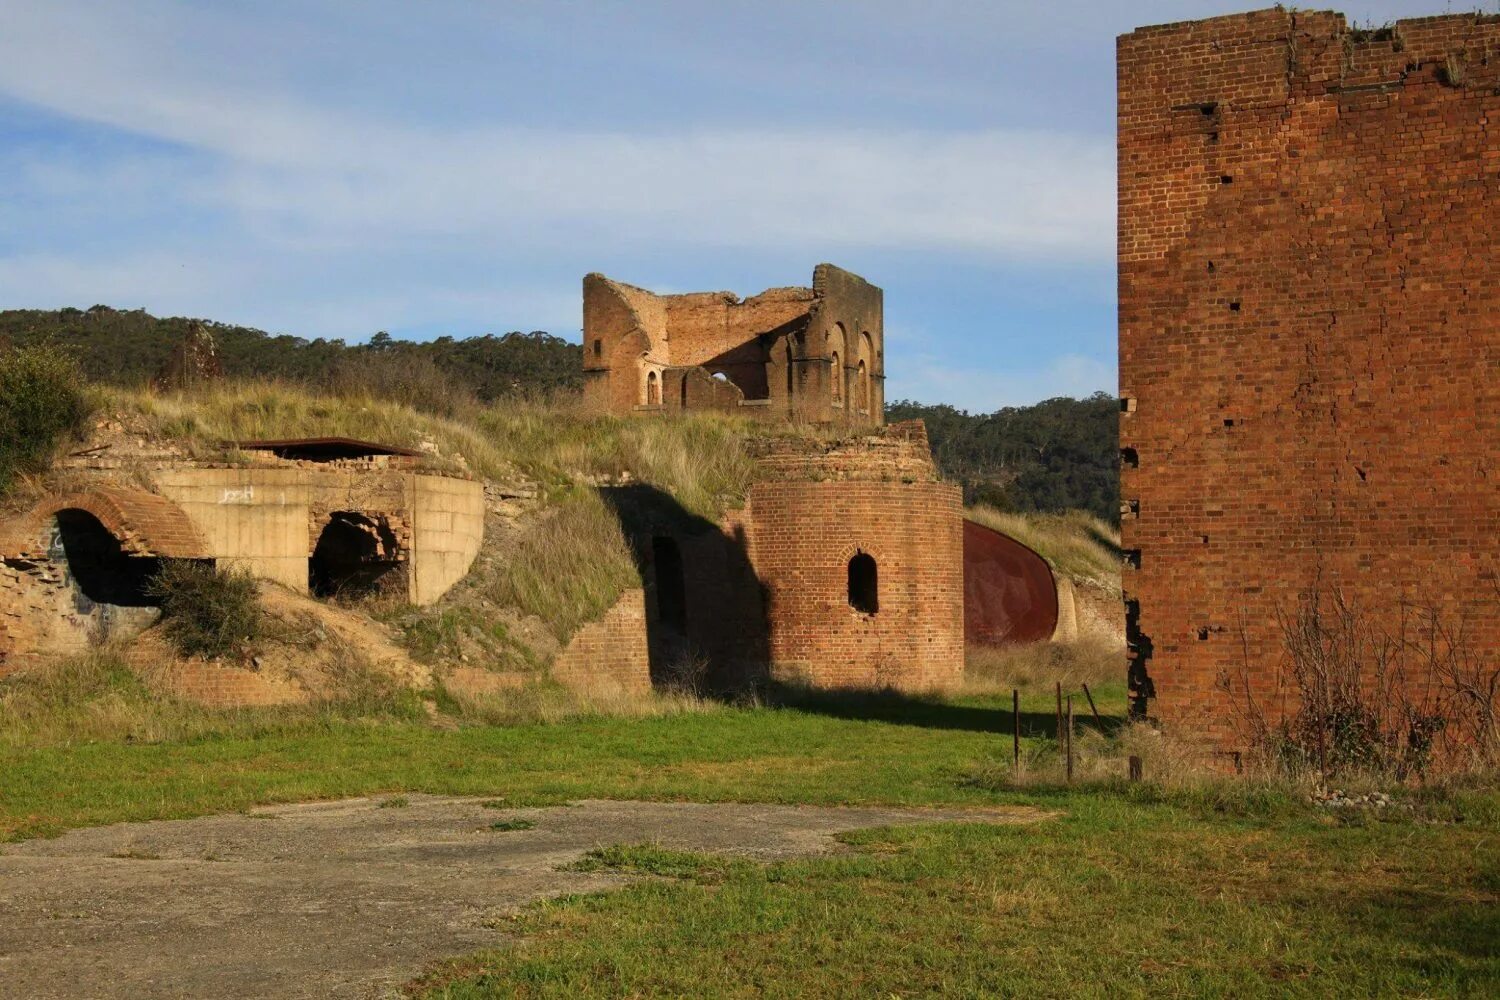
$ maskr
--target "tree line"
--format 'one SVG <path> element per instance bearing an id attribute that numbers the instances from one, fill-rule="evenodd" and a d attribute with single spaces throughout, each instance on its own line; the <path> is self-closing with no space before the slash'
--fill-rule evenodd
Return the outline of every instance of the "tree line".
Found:
<path id="1" fill-rule="evenodd" d="M 0 341 L 22 346 L 47 342 L 71 351 L 90 380 L 118 384 L 140 384 L 156 376 L 195 323 L 213 336 L 224 375 L 234 378 L 272 378 L 335 388 L 351 382 L 409 383 L 412 389 L 443 392 L 445 380 L 485 403 L 508 395 L 574 390 L 581 386 L 582 347 L 541 331 L 491 334 L 458 339 L 447 335 L 427 342 L 402 341 L 379 332 L 366 344 L 347 344 L 342 340 L 309 339 L 234 325 L 179 317 L 157 318 L 141 310 L 123 311 L 99 305 L 86 309 L 0 311 Z"/>
<path id="2" fill-rule="evenodd" d="M 1119 516 L 1118 437 L 1119 401 L 1102 391 L 1084 399 L 1052 398 L 1031 406 L 1007 407 L 988 414 L 972 414 L 947 405 L 926 405 L 904 400 L 887 405 L 887 418 L 893 420 L 921 418 L 925 422 L 936 460 L 945 477 L 963 485 L 966 503 L 987 503 L 1005 510 L 1049 512 L 1070 509 L 1085 510 L 1113 523 Z"/>

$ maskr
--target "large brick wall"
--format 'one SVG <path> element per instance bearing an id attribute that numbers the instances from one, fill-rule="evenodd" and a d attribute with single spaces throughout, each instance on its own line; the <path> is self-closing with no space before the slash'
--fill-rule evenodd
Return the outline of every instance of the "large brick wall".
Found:
<path id="1" fill-rule="evenodd" d="M 1500 18 L 1465 15 L 1402 21 L 1391 31 L 1351 33 L 1341 15 L 1276 10 L 1142 29 L 1119 39 L 1119 272 L 1123 529 L 1133 685 L 1147 713 L 1232 746 L 1243 738 L 1226 688 L 1276 711 L 1284 658 L 1281 625 L 1311 595 L 1342 596 L 1375 626 L 1397 628 L 1406 604 L 1434 604 L 1450 624 L 1465 620 L 1469 647 L 1493 663 L 1500 645 L 1500 269 L 1493 251 L 1500 226 Z"/>

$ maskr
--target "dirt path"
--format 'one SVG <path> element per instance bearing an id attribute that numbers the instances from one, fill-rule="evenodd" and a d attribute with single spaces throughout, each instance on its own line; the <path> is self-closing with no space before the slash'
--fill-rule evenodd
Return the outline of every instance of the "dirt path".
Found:
<path id="1" fill-rule="evenodd" d="M 645 841 L 672 848 L 732 852 L 767 860 L 837 851 L 833 833 L 866 827 L 944 821 L 1030 822 L 1044 814 L 1023 808 L 972 811 L 586 801 L 556 808 L 497 810 L 470 799 L 410 796 L 407 806 L 382 806 L 374 799 L 273 807 L 205 819 L 118 825 L 0 847 L 0 994 L 16 997 L 387 997 L 432 961 L 503 942 L 495 919 L 540 896 L 618 887 L 629 880 L 616 875 L 559 871 L 592 847 Z M 500 832 L 490 826 L 500 819 L 530 819 L 532 829 Z"/>

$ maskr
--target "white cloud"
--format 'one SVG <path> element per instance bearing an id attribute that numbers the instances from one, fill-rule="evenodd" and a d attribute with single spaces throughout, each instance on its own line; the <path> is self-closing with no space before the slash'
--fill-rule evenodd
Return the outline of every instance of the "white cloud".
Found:
<path id="1" fill-rule="evenodd" d="M 129 21 L 116 6 L 69 18 L 67 8 L 21 6 L 0 38 L 0 91 L 71 117 L 214 154 L 201 179 L 220 205 L 287 241 L 313 246 L 376 238 L 525 239 L 539 244 L 603 238 L 725 247 L 849 246 L 953 250 L 990 255 L 1099 260 L 1113 250 L 1114 151 L 1108 139 L 1029 130 L 934 131 L 839 128 L 712 127 L 636 132 L 568 131 L 511 127 L 420 127 L 328 109 L 216 75 L 182 55 L 155 57 L 173 38 L 152 20 Z"/>

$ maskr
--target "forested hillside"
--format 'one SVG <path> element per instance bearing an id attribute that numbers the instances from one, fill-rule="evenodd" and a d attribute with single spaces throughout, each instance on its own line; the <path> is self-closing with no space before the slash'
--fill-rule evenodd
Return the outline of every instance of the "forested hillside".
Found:
<path id="1" fill-rule="evenodd" d="M 581 386 L 581 347 L 542 332 L 489 335 L 460 339 L 445 337 L 422 343 L 396 340 L 380 332 L 366 345 L 349 345 L 341 340 L 311 340 L 209 321 L 200 321 L 214 338 L 225 374 L 232 377 L 266 377 L 322 385 L 351 380 L 414 379 L 437 372 L 486 401 L 519 392 L 544 392 Z M 71 350 L 90 379 L 118 384 L 138 384 L 155 375 L 194 321 L 186 318 L 157 318 L 141 310 L 125 311 L 98 306 L 86 309 L 0 311 L 0 343 L 9 340 L 19 347 L 45 339 Z"/>
<path id="2" fill-rule="evenodd" d="M 887 406 L 888 420 L 924 419 L 937 461 L 947 477 L 964 485 L 966 503 L 988 503 L 1005 510 L 1032 511 L 1085 510 L 1112 523 L 1118 521 L 1118 401 L 1103 392 L 1084 399 L 1052 398 L 1032 406 L 1004 408 L 990 414 L 971 414 L 946 405 L 927 405 L 902 400 Z"/>

